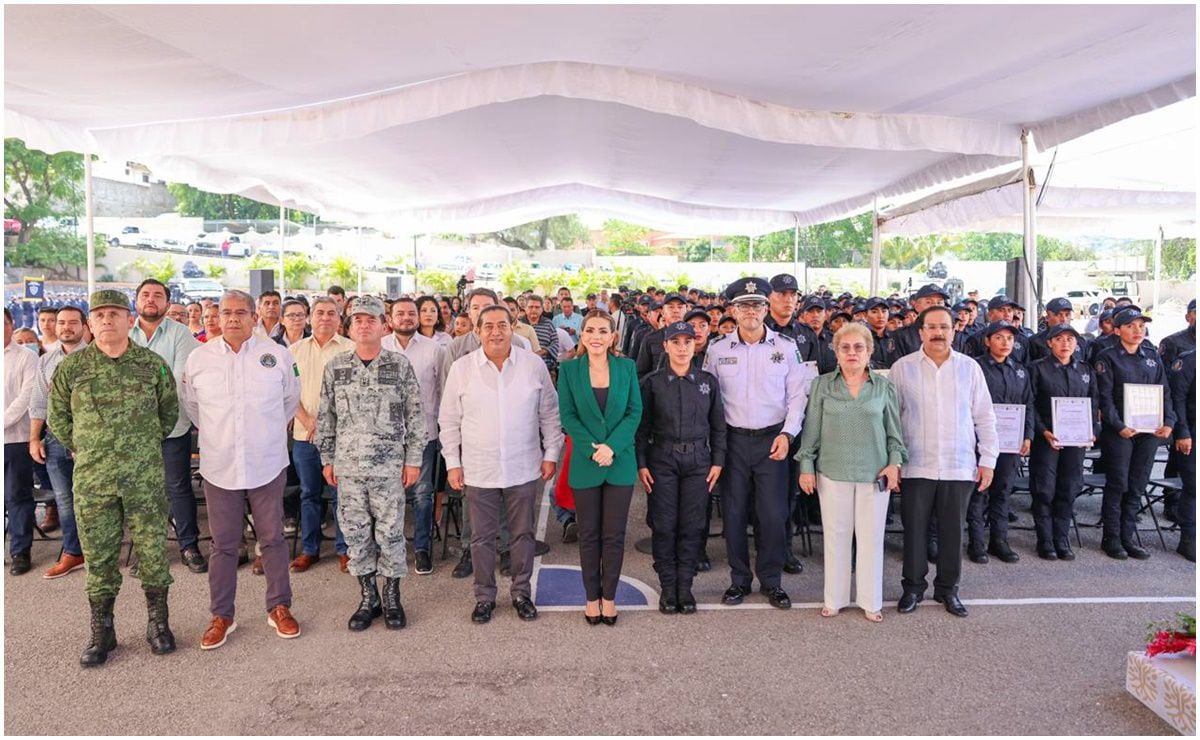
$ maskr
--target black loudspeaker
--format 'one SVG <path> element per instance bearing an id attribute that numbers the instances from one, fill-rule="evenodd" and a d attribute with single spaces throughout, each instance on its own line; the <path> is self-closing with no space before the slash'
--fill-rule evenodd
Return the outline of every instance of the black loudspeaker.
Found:
<path id="1" fill-rule="evenodd" d="M 250 294 L 257 300 L 263 292 L 275 290 L 273 270 L 269 269 L 250 269 L 249 276 Z"/>
<path id="2" fill-rule="evenodd" d="M 402 285 L 401 276 L 394 276 L 390 275 L 386 277 L 386 292 L 388 300 L 394 300 L 400 297 L 402 293 Z"/>
<path id="3" fill-rule="evenodd" d="M 1027 262 L 1024 256 L 1008 260 L 1006 267 L 1006 295 L 1026 309 L 1027 313 L 1036 313 L 1040 311 L 1036 296 L 1028 295 L 1026 290 L 1027 270 Z M 1039 267 L 1035 282 L 1037 296 L 1041 295 L 1042 291 L 1044 263 L 1039 262 Z"/>

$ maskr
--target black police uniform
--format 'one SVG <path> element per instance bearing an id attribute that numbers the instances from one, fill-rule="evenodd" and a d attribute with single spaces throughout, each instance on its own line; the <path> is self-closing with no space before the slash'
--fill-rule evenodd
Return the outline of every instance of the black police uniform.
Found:
<path id="1" fill-rule="evenodd" d="M 1159 351 L 1164 363 L 1170 367 L 1181 353 L 1189 349 L 1194 350 L 1196 346 L 1196 329 L 1189 327 L 1170 335 L 1161 340 L 1159 347 Z"/>
<path id="2" fill-rule="evenodd" d="M 985 358 L 989 353 L 984 341 L 986 332 L 977 332 L 966 340 L 964 353 L 977 359 Z M 1009 360 L 1022 365 L 1027 364 L 1029 360 L 1028 353 L 1028 344 L 1030 340 L 1024 333 L 1018 331 L 1014 337 L 1014 345 Z"/>
<path id="3" fill-rule="evenodd" d="M 899 356 L 902 357 L 921 349 L 921 342 L 919 334 L 917 324 L 913 323 L 900 329 L 893 333 L 894 338 Z"/>
<path id="4" fill-rule="evenodd" d="M 695 608 L 691 588 L 701 554 L 707 525 L 706 513 L 710 497 L 706 477 L 711 466 L 725 466 L 726 426 L 718 381 L 714 375 L 694 367 L 684 376 L 677 375 L 668 365 L 649 374 L 641 382 L 643 413 L 635 440 L 638 468 L 648 468 L 653 479 L 648 505 L 651 525 L 654 568 L 659 577 L 664 603 L 675 603 L 686 610 Z"/>
<path id="5" fill-rule="evenodd" d="M 1044 432 L 1053 430 L 1053 397 L 1090 398 L 1094 420 L 1098 413 L 1098 387 L 1092 366 L 1073 358 L 1065 365 L 1052 356 L 1033 362 L 1029 368 L 1034 399 L 1035 423 L 1030 459 L 1030 485 L 1038 555 L 1044 559 L 1074 559 L 1069 542 L 1069 534 L 1074 515 L 1074 502 L 1082 487 L 1083 466 L 1086 447 L 1064 447 L 1056 451 L 1044 437 Z"/>
<path id="6" fill-rule="evenodd" d="M 644 319 L 640 319 L 640 323 L 635 324 L 631 332 L 628 355 L 635 361 L 642 348 L 642 342 L 645 336 L 655 330 L 650 322 Z"/>
<path id="7" fill-rule="evenodd" d="M 1194 347 L 1180 352 L 1170 366 L 1168 376 L 1176 417 L 1174 428 L 1174 440 L 1193 439 L 1196 426 L 1197 401 L 1196 396 L 1196 352 Z M 1196 461 L 1197 451 L 1194 446 L 1190 455 L 1178 455 L 1177 470 L 1183 487 L 1177 509 L 1177 521 L 1182 531 L 1177 551 L 1191 561 L 1195 561 L 1195 525 Z"/>
<path id="8" fill-rule="evenodd" d="M 1031 363 L 1053 355 L 1048 343 L 1047 336 L 1051 328 L 1047 328 L 1033 335 L 1028 342 L 1028 361 Z M 1077 334 L 1077 345 L 1073 356 L 1075 360 L 1082 362 L 1086 360 L 1088 348 L 1090 344 L 1085 338 Z"/>
<path id="9" fill-rule="evenodd" d="M 874 343 L 870 366 L 874 369 L 889 369 L 896 360 L 900 358 L 898 346 L 891 332 L 885 329 L 878 334 L 871 328 Z"/>
<path id="10" fill-rule="evenodd" d="M 644 334 L 639 343 L 639 348 L 636 353 L 636 369 L 638 377 L 644 377 L 661 366 L 661 361 L 666 354 L 663 348 L 664 334 L 664 329 L 660 328 Z"/>
<path id="11" fill-rule="evenodd" d="M 1016 554 L 1011 552 L 1007 542 L 1008 528 L 1009 498 L 1020 458 L 1020 454 L 1003 452 L 998 455 L 991 484 L 984 492 L 973 488 L 968 504 L 967 521 L 969 539 L 968 555 L 977 561 L 984 553 L 984 529 L 990 529 L 987 551 L 1009 562 L 1015 562 Z M 1033 395 L 1028 373 L 1025 368 L 1008 358 L 1003 362 L 997 362 L 990 354 L 977 360 L 983 372 L 993 404 L 1012 404 L 1026 406 L 1024 438 L 1032 441 L 1034 429 Z"/>
<path id="12" fill-rule="evenodd" d="M 1140 559 L 1148 557 L 1149 553 L 1135 544 L 1136 520 L 1141 498 L 1149 479 L 1156 450 L 1162 440 L 1149 433 L 1140 433 L 1129 439 L 1122 438 L 1119 433 L 1126 425 L 1123 420 L 1125 384 L 1155 384 L 1163 386 L 1164 402 L 1164 424 L 1173 427 L 1177 420 L 1164 368 L 1157 351 L 1143 345 L 1131 354 L 1118 342 L 1117 346 L 1102 351 L 1094 364 L 1098 385 L 1098 395 L 1102 426 L 1100 439 L 1106 477 L 1102 505 L 1103 536 L 1102 549 L 1112 556 L 1122 560 L 1126 552 Z"/>

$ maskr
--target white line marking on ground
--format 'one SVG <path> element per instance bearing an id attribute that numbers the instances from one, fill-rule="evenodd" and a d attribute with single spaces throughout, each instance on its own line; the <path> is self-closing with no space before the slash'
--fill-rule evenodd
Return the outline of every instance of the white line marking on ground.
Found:
<path id="1" fill-rule="evenodd" d="M 1185 603 L 1196 603 L 1196 596 L 1117 596 L 1115 597 L 1061 597 L 1002 599 L 971 599 L 963 600 L 964 605 L 975 606 L 1009 606 L 1082 604 L 1089 605 L 1112 604 Z M 701 610 L 764 610 L 775 608 L 766 603 L 745 603 L 735 606 L 730 606 L 718 603 L 698 603 L 697 608 Z M 552 612 L 566 612 L 580 610 L 580 606 L 563 605 L 539 607 L 539 611 Z M 657 605 L 631 606 L 621 606 L 621 611 L 657 611 Z M 823 605 L 819 602 L 793 603 L 792 609 L 818 609 Z M 942 606 L 928 597 L 918 606 Z M 884 607 L 895 607 L 898 602 L 885 602 Z M 848 609 L 857 609 L 852 604 Z"/>
<path id="2" fill-rule="evenodd" d="M 549 513 L 551 509 L 550 496 L 554 496 L 554 487 L 557 477 L 553 477 L 550 481 L 545 484 L 535 532 L 535 540 L 545 541 Z M 542 556 L 535 556 L 531 578 L 531 594 L 533 602 L 537 603 L 538 577 L 541 569 Z"/>

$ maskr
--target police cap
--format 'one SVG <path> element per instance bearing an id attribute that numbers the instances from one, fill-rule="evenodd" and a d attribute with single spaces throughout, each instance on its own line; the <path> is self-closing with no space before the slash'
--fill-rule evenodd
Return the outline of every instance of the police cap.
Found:
<path id="1" fill-rule="evenodd" d="M 664 341 L 668 341 L 677 336 L 685 335 L 690 337 L 695 338 L 695 330 L 689 323 L 682 321 L 668 325 L 664 330 Z"/>
<path id="2" fill-rule="evenodd" d="M 1002 331 L 1007 331 L 1016 336 L 1018 332 L 1017 328 L 1005 322 L 991 322 L 984 330 L 986 339 Z"/>
<path id="3" fill-rule="evenodd" d="M 884 299 L 880 297 L 871 297 L 866 300 L 864 310 L 869 311 L 875 308 L 880 307 L 888 308 L 888 302 Z"/>
<path id="4" fill-rule="evenodd" d="M 770 284 L 765 280 L 759 277 L 747 277 L 735 281 L 728 286 L 725 292 L 726 298 L 732 303 L 751 301 L 765 301 L 772 290 Z"/>
<path id="5" fill-rule="evenodd" d="M 702 309 L 694 309 L 685 314 L 683 321 L 685 322 L 689 322 L 693 319 L 697 318 L 702 319 L 707 323 L 711 323 L 711 319 L 706 311 Z"/>
<path id="6" fill-rule="evenodd" d="M 1114 314 L 1113 319 L 1113 323 L 1114 327 L 1120 327 L 1129 324 L 1136 320 L 1141 319 L 1147 322 L 1152 322 L 1151 318 L 1144 315 L 1140 309 L 1136 307 L 1130 307 Z"/>
<path id="7" fill-rule="evenodd" d="M 1051 300 L 1047 303 L 1045 309 L 1047 313 L 1057 313 L 1063 311 L 1069 311 L 1074 309 L 1071 303 L 1067 298 L 1059 297 Z"/>
<path id="8" fill-rule="evenodd" d="M 949 300 L 951 296 L 942 288 L 933 283 L 922 286 L 912 297 L 913 300 L 918 299 L 936 296 L 940 296 L 945 300 Z"/>
<path id="9" fill-rule="evenodd" d="M 784 273 L 775 276 L 770 279 L 769 284 L 773 291 L 785 291 L 789 290 L 794 291 L 798 291 L 798 284 L 794 276 Z"/>
<path id="10" fill-rule="evenodd" d="M 1076 329 L 1068 323 L 1062 323 L 1048 329 L 1046 336 L 1047 341 L 1059 335 L 1066 333 L 1072 333 L 1078 340 L 1082 339 Z"/>

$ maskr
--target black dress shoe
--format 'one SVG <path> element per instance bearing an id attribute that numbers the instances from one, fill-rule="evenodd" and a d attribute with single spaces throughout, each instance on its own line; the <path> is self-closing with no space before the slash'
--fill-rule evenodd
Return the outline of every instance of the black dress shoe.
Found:
<path id="1" fill-rule="evenodd" d="M 898 603 L 897 608 L 900 613 L 909 613 L 915 610 L 918 604 L 923 600 L 923 596 L 915 592 L 905 592 L 900 599 Z"/>
<path id="2" fill-rule="evenodd" d="M 472 623 L 483 624 L 488 622 L 492 619 L 492 614 L 495 608 L 495 602 L 488 601 L 486 602 L 477 602 L 471 616 Z"/>
<path id="3" fill-rule="evenodd" d="M 537 618 L 538 614 L 537 610 L 531 599 L 523 597 L 512 600 L 512 604 L 520 619 L 527 621 L 531 621 Z"/>
<path id="4" fill-rule="evenodd" d="M 1057 550 L 1054 554 L 1059 560 L 1066 561 L 1072 561 L 1076 559 L 1076 556 L 1069 546 L 1067 546 Z"/>
<path id="5" fill-rule="evenodd" d="M 22 575 L 30 571 L 32 566 L 30 551 L 19 553 L 12 556 L 10 567 L 10 574 L 14 576 Z"/>
<path id="6" fill-rule="evenodd" d="M 1052 561 L 1058 559 L 1058 555 L 1055 550 L 1039 549 L 1037 552 L 1038 557 L 1044 560 L 1048 560 Z"/>
<path id="7" fill-rule="evenodd" d="M 688 589 L 679 589 L 678 594 L 678 612 L 682 614 L 694 614 L 697 610 L 697 606 L 696 601 L 689 587 Z"/>
<path id="8" fill-rule="evenodd" d="M 423 575 L 432 573 L 433 569 L 432 559 L 429 552 L 422 550 L 417 550 L 414 556 L 414 560 L 415 570 L 417 574 Z"/>
<path id="9" fill-rule="evenodd" d="M 206 573 L 208 569 L 208 564 L 203 556 L 197 548 L 189 548 L 181 552 L 181 560 L 192 573 L 201 574 Z"/>
<path id="10" fill-rule="evenodd" d="M 798 574 L 803 572 L 803 564 L 794 554 L 788 553 L 783 566 L 784 572 L 791 574 Z"/>
<path id="11" fill-rule="evenodd" d="M 473 573 L 473 569 L 470 551 L 469 549 L 463 551 L 459 561 L 451 573 L 452 577 L 460 579 L 470 577 Z"/>
<path id="12" fill-rule="evenodd" d="M 767 595 L 770 605 L 779 609 L 790 609 L 792 605 L 788 595 L 781 587 L 762 587 L 761 592 Z"/>
<path id="13" fill-rule="evenodd" d="M 1190 562 L 1196 562 L 1195 549 L 1195 541 L 1181 538 L 1180 542 L 1177 547 L 1176 552 Z"/>
<path id="14" fill-rule="evenodd" d="M 947 612 L 955 616 L 962 617 L 967 617 L 968 613 L 966 608 L 956 594 L 955 595 L 935 596 L 934 600 L 943 604 Z"/>
<path id="15" fill-rule="evenodd" d="M 1109 540 L 1107 541 L 1102 541 L 1101 549 L 1108 556 L 1117 560 L 1125 560 L 1129 557 L 1123 547 L 1119 543 Z"/>
<path id="16" fill-rule="evenodd" d="M 740 587 L 736 585 L 731 585 L 724 593 L 722 597 L 722 603 L 726 605 L 737 605 L 742 603 L 746 595 L 749 595 L 749 589 Z"/>
<path id="17" fill-rule="evenodd" d="M 933 563 L 937 561 L 939 553 L 939 547 L 937 541 L 927 542 L 927 558 L 928 562 Z"/>
<path id="18" fill-rule="evenodd" d="M 984 551 L 980 550 L 968 550 L 968 557 L 970 561 L 979 564 L 987 564 L 989 560 L 988 554 Z"/>
<path id="19" fill-rule="evenodd" d="M 988 552 L 1002 561 L 1006 563 L 1015 563 L 1019 561 L 1019 555 L 1013 551 L 1006 541 L 994 541 L 989 544 Z"/>
<path id="20" fill-rule="evenodd" d="M 697 563 L 696 570 L 698 572 L 706 572 L 710 571 L 712 567 L 710 558 L 708 557 L 707 553 L 703 553 Z"/>
<path id="21" fill-rule="evenodd" d="M 1131 542 L 1123 542 L 1122 545 L 1129 557 L 1140 560 L 1144 560 L 1149 559 L 1151 555 L 1149 551 Z"/>
<path id="22" fill-rule="evenodd" d="M 679 606 L 677 599 L 674 595 L 665 592 L 660 595 L 659 606 L 659 611 L 664 614 L 674 614 L 678 612 Z"/>

